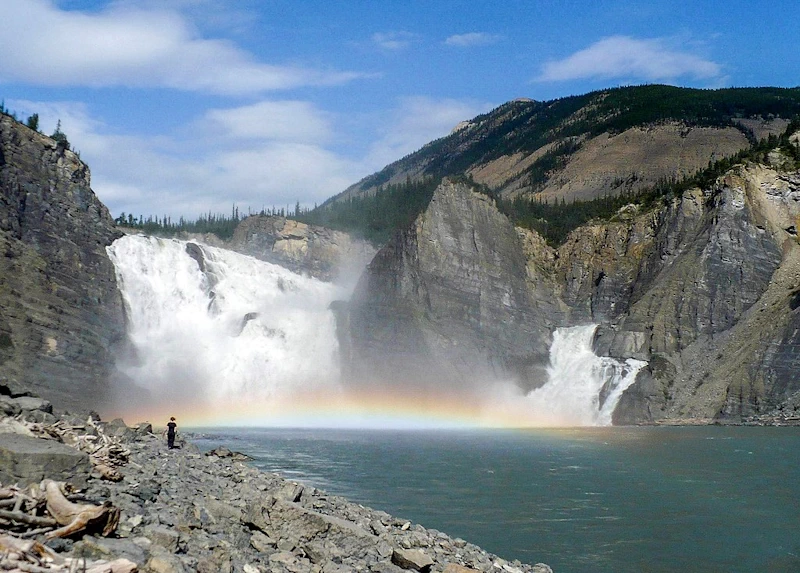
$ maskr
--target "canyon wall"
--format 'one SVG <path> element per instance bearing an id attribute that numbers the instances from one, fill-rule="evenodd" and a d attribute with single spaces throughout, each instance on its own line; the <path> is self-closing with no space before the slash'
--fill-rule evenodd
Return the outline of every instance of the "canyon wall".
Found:
<path id="1" fill-rule="evenodd" d="M 0 114 L 0 382 L 14 392 L 31 392 L 77 410 L 100 406 L 110 394 L 114 347 L 124 339 L 124 316 L 113 267 L 104 249 L 119 235 L 107 209 L 91 191 L 89 169 L 74 152 L 5 115 Z"/>
<path id="2" fill-rule="evenodd" d="M 796 237 L 800 203 L 800 174 L 750 163 L 733 168 L 710 189 L 693 189 L 648 211 L 629 205 L 610 220 L 578 227 L 557 250 L 547 245 L 535 232 L 514 228 L 488 198 L 464 184 L 445 181 L 418 220 L 380 251 L 363 276 L 350 305 L 345 344 L 349 365 L 360 378 L 408 384 L 431 379 L 473 384 L 490 379 L 513 379 L 525 390 L 542 385 L 552 329 L 559 326 L 599 323 L 594 346 L 599 355 L 647 360 L 649 365 L 625 394 L 615 414 L 615 423 L 651 423 L 675 419 L 736 420 L 752 416 L 796 415 L 800 402 L 800 385 L 793 373 L 800 364 L 797 329 L 800 319 L 800 251 Z"/>

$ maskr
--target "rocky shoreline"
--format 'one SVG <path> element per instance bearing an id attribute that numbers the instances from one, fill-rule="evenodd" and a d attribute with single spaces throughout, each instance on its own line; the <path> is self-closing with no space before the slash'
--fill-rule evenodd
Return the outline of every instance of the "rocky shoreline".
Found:
<path id="1" fill-rule="evenodd" d="M 99 571 L 115 571 L 108 563 L 125 558 L 141 572 L 163 573 L 200 572 L 233 572 L 342 573 L 351 571 L 385 573 L 409 571 L 463 573 L 478 571 L 489 573 L 551 573 L 549 565 L 509 562 L 465 541 L 321 491 L 248 466 L 244 457 L 222 448 L 204 453 L 185 440 L 178 449 L 170 450 L 147 423 L 128 428 L 120 419 L 110 422 L 53 414 L 49 402 L 28 397 L 14 397 L 0 395 L 0 477 L 1 486 L 10 487 L 8 472 L 20 469 L 19 459 L 33 458 L 11 445 L 13 435 L 40 442 L 74 441 L 76 447 L 96 441 L 79 436 L 99 436 L 116 447 L 115 476 L 87 463 L 66 470 L 82 488 L 76 496 L 84 503 L 111 504 L 121 511 L 117 528 L 110 536 L 76 534 L 71 538 L 46 539 L 44 531 L 33 536 L 62 557 L 86 559 L 85 567 L 95 564 Z M 23 537 L 10 521 L 0 518 L 0 542 L 3 536 Z M 68 571 L 43 565 L 17 571 Z M 41 463 L 55 472 L 53 461 Z M 15 481 L 22 488 L 24 479 L 18 477 Z M 67 441 L 58 434 L 71 436 Z"/>

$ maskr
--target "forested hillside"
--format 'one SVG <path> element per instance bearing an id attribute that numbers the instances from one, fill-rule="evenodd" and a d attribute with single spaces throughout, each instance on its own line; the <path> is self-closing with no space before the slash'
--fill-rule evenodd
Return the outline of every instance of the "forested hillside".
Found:
<path id="1" fill-rule="evenodd" d="M 777 146 L 783 149 L 787 158 L 800 164 L 800 148 L 788 138 L 800 128 L 800 90 L 772 89 L 690 90 L 665 86 L 647 86 L 640 88 L 625 88 L 548 102 L 511 102 L 470 122 L 485 138 L 478 137 L 464 153 L 459 154 L 459 145 L 464 143 L 467 128 L 428 145 L 418 152 L 388 167 L 319 207 L 300 216 L 302 221 L 354 233 L 378 244 L 385 243 L 395 230 L 405 226 L 426 207 L 434 190 L 443 176 L 454 176 L 496 199 L 499 207 L 518 226 L 536 230 L 553 245 L 559 245 L 571 230 L 590 220 L 612 218 L 624 205 L 635 204 L 646 208 L 695 186 L 706 187 L 734 164 L 746 160 L 765 161 L 767 152 Z M 578 133 L 585 138 L 593 134 L 625 131 L 636 125 L 654 125 L 677 118 L 689 129 L 697 126 L 734 128 L 743 135 L 744 147 L 726 156 L 712 156 L 690 173 L 659 177 L 633 176 L 615 189 L 593 198 L 572 200 L 554 197 L 535 191 L 510 193 L 482 182 L 470 168 L 479 156 L 481 161 L 541 146 L 543 142 L 559 141 L 530 166 L 529 181 L 546 181 L 580 146 Z M 420 160 L 426 161 L 424 174 L 414 177 L 407 172 L 403 183 L 393 183 L 395 171 Z M 764 127 L 760 139 L 753 129 L 753 125 Z M 641 170 L 649 168 L 646 164 L 631 166 Z M 519 111 L 517 115 L 501 112 L 515 109 Z M 522 129 L 535 123 L 536 129 Z"/>

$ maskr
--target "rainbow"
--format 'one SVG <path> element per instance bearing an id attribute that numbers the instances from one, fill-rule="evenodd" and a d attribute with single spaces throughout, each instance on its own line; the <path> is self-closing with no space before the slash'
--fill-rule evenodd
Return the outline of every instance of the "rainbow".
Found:
<path id="1" fill-rule="evenodd" d="M 204 401 L 177 403 L 159 403 L 136 407 L 117 406 L 102 413 L 105 420 L 121 416 L 127 423 L 147 421 L 159 426 L 174 415 L 182 427 L 303 427 L 326 428 L 494 428 L 567 427 L 576 425 L 567 420 L 561 420 L 546 412 L 536 411 L 521 392 L 505 387 L 496 387 L 493 392 L 456 395 L 452 392 L 386 389 L 354 392 L 325 389 L 280 397 L 246 398 L 232 397 L 215 401 Z"/>

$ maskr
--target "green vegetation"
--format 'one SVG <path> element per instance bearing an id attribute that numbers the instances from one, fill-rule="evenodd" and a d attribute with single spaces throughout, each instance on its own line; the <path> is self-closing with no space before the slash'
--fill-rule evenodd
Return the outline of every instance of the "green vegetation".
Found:
<path id="1" fill-rule="evenodd" d="M 768 153 L 779 147 L 786 156 L 794 159 L 796 168 L 800 168 L 800 146 L 790 142 L 789 135 L 800 130 L 800 114 L 780 137 L 772 136 L 759 142 L 731 157 L 721 159 L 692 176 L 681 179 L 665 179 L 648 188 L 632 193 L 609 196 L 587 201 L 548 203 L 532 198 L 501 199 L 496 192 L 484 185 L 479 185 L 463 174 L 449 177 L 470 184 L 475 190 L 491 196 L 497 201 L 498 208 L 518 226 L 535 230 L 554 246 L 561 244 L 572 230 L 592 220 L 607 220 L 613 218 L 623 206 L 633 204 L 645 209 L 652 208 L 692 187 L 709 188 L 723 174 L 736 164 L 746 161 L 765 162 Z M 407 179 L 405 184 L 380 186 L 374 194 L 332 199 L 321 206 L 294 218 L 304 222 L 342 230 L 365 238 L 377 244 L 386 243 L 396 229 L 406 226 L 426 207 L 441 178 L 429 176 L 419 183 Z M 540 169 L 530 171 L 532 180 L 544 177 L 547 171 L 557 167 L 575 147 L 575 141 L 566 140 L 545 153 L 538 164 Z"/>
<path id="2" fill-rule="evenodd" d="M 413 181 L 408 179 L 403 184 L 380 185 L 374 194 L 331 201 L 319 207 L 292 217 L 304 223 L 323 226 L 347 232 L 359 236 L 376 244 L 385 244 L 396 230 L 410 224 L 427 206 L 440 179 L 429 177 L 421 181 Z"/>
<path id="3" fill-rule="evenodd" d="M 26 126 L 35 131 L 39 132 L 39 115 L 34 112 L 26 121 Z"/>
<path id="4" fill-rule="evenodd" d="M 800 169 L 800 144 L 791 143 L 790 136 L 800 130 L 800 115 L 790 123 L 782 136 L 771 136 L 729 158 L 723 158 L 692 176 L 679 180 L 664 180 L 640 192 L 604 197 L 588 201 L 564 202 L 549 204 L 533 198 L 518 198 L 511 200 L 498 199 L 498 208 L 512 220 L 515 225 L 537 231 L 553 246 L 561 245 L 572 230 L 592 220 L 608 220 L 614 217 L 622 207 L 632 204 L 647 209 L 680 195 L 688 189 L 696 187 L 706 189 L 712 187 L 717 179 L 737 164 L 747 161 L 766 163 L 768 154 L 775 149 L 780 149 L 789 160 L 794 162 L 789 168 Z"/>
<path id="5" fill-rule="evenodd" d="M 212 213 L 204 214 L 193 220 L 188 220 L 181 217 L 175 220 L 166 215 L 162 217 L 155 216 L 139 217 L 123 212 L 114 220 L 117 225 L 134 229 L 140 230 L 147 234 L 171 237 L 182 233 L 213 234 L 222 239 L 226 239 L 232 237 L 235 229 L 241 220 L 238 209 L 235 205 L 230 216 Z"/>
<path id="6" fill-rule="evenodd" d="M 473 166 L 516 153 L 530 153 L 550 144 L 558 144 L 527 168 L 526 175 L 534 189 L 563 167 L 570 155 L 579 149 L 581 138 L 596 136 L 606 132 L 616 134 L 633 127 L 679 122 L 691 127 L 733 127 L 744 133 L 753 145 L 757 143 L 751 129 L 739 124 L 738 120 L 744 118 L 792 117 L 800 113 L 800 88 L 735 88 L 715 90 L 689 89 L 663 85 L 647 85 L 609 89 L 544 102 L 530 101 L 512 101 L 473 119 L 470 126 L 435 141 L 362 181 L 358 189 L 366 190 L 384 182 L 395 173 L 413 165 L 425 165 L 425 174 L 437 178 L 463 173 Z"/>
<path id="7" fill-rule="evenodd" d="M 61 131 L 61 122 L 59 118 L 54 132 L 50 136 L 57 144 L 57 146 L 66 150 L 70 150 L 70 145 L 66 135 Z"/>

